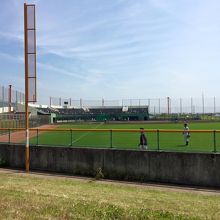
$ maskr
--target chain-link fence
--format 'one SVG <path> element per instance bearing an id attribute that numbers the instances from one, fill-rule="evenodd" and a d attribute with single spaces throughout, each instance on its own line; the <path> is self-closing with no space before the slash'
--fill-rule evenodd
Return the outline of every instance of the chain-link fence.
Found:
<path id="1" fill-rule="evenodd" d="M 25 97 L 24 93 L 20 92 L 16 90 L 11 89 L 10 85 L 9 87 L 0 86 L 0 113 L 3 113 L 12 111 L 16 111 L 16 112 L 20 111 L 21 104 L 22 105 L 24 105 L 25 101 Z"/>
<path id="2" fill-rule="evenodd" d="M 25 118 L 24 109 L 25 101 L 25 97 L 24 93 L 18 91 L 11 88 L 11 85 L 7 86 L 9 87 L 0 86 L 0 128 L 24 128 L 25 126 Z M 50 116 L 48 115 L 30 115 L 29 122 L 29 126 L 32 127 L 37 127 L 41 125 L 50 123 Z"/>
<path id="3" fill-rule="evenodd" d="M 213 114 L 220 113 L 220 97 L 206 97 L 203 95 L 200 97 L 178 98 L 167 97 L 165 98 L 159 98 L 137 99 L 133 99 L 111 100 L 101 99 L 97 100 L 75 99 L 67 98 L 67 99 L 56 97 L 50 97 L 50 107 L 61 107 L 65 106 L 68 107 L 83 108 L 96 107 L 119 106 L 149 106 L 149 113 L 154 115 L 159 114 L 204 114 L 211 113 Z"/>
<path id="4" fill-rule="evenodd" d="M 25 126 L 25 113 L 2 113 L 4 114 L 0 114 L 0 128 L 24 128 Z M 48 115 L 30 115 L 29 118 L 29 126 L 32 127 L 37 127 L 45 124 L 49 124 L 50 122 L 50 116 Z"/>
<path id="5" fill-rule="evenodd" d="M 79 147 L 102 148 L 128 149 L 139 150 L 137 149 L 144 150 L 139 146 L 140 136 L 140 129 L 47 129 L 35 128 L 30 130 L 30 145 L 37 145 Z M 212 153 L 220 152 L 220 130 L 190 130 L 190 137 L 189 142 L 186 146 L 182 130 L 168 129 L 170 130 L 162 129 L 149 129 L 145 131 L 148 143 L 147 150 L 154 151 L 162 151 L 185 152 L 214 152 Z M 0 132 L 5 132 L 0 138 L 0 144 L 5 142 L 10 144 L 19 143 L 24 143 L 25 139 L 25 129 L 4 129 L 0 128 Z"/>

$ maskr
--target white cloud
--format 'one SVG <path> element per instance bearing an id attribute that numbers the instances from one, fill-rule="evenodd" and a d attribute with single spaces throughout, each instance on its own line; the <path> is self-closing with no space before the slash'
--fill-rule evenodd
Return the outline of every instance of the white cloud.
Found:
<path id="1" fill-rule="evenodd" d="M 84 95 L 115 98 L 122 97 L 145 97 L 174 95 L 178 96 L 193 93 L 200 93 L 202 87 L 207 93 L 208 89 L 213 92 L 218 91 L 219 71 L 218 59 L 220 51 L 220 46 L 219 42 L 220 32 L 219 24 L 220 18 L 219 14 L 220 6 L 219 2 L 213 0 L 211 4 L 204 0 L 199 1 L 183 0 L 178 1 L 172 0 L 136 0 L 127 0 L 103 1 L 101 0 L 65 1 L 64 5 L 62 1 L 53 0 L 43 1 L 36 1 L 37 35 L 37 65 L 39 76 L 39 84 L 48 97 L 57 90 L 59 95 L 71 93 L 80 96 Z M 0 3 L 1 8 L 0 21 L 1 28 L 0 35 L 0 57 L 11 63 L 10 68 L 16 63 L 23 63 L 23 1 L 10 1 Z M 186 82 L 189 86 L 186 93 L 182 88 Z M 53 82 L 47 89 L 42 84 L 48 85 L 49 80 Z M 61 82 L 66 85 L 62 88 L 58 87 Z M 4 66 L 4 63 L 0 61 L 0 65 Z M 214 79 L 213 83 L 208 79 Z"/>

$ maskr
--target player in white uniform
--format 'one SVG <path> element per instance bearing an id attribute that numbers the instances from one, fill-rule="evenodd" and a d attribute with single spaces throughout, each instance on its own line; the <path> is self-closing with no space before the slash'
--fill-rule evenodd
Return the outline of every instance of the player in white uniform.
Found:
<path id="1" fill-rule="evenodd" d="M 189 140 L 190 136 L 189 129 L 188 125 L 185 123 L 184 126 L 184 130 L 183 134 L 184 140 L 186 147 L 189 143 Z"/>

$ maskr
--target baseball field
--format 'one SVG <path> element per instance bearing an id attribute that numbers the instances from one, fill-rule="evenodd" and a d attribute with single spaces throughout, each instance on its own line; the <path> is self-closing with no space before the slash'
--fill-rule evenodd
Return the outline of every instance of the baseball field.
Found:
<path id="1" fill-rule="evenodd" d="M 142 127 L 145 129 L 145 134 L 148 140 L 148 149 L 151 150 L 178 151 L 205 152 L 220 151 L 220 133 L 217 132 L 220 130 L 220 122 L 200 123 L 202 122 L 189 123 L 190 133 L 190 141 L 189 146 L 185 146 L 182 130 L 183 130 L 183 123 L 163 123 L 129 124 L 91 123 L 82 123 L 60 124 L 56 129 L 64 129 L 60 131 L 53 130 L 45 132 L 36 136 L 31 139 L 31 144 L 64 146 L 85 147 L 97 147 L 125 149 L 138 149 L 139 139 L 140 134 L 138 131 L 134 132 L 130 132 L 130 130 Z M 101 129 L 98 131 L 91 131 L 86 129 Z M 179 130 L 179 132 L 172 132 L 172 130 Z M 192 132 L 196 130 L 199 132 Z M 112 129 L 112 132 L 109 130 Z"/>

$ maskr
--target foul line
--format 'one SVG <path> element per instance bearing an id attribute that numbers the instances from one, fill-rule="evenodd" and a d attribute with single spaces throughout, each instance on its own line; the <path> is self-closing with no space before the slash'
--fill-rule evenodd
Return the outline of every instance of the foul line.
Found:
<path id="1" fill-rule="evenodd" d="M 78 141 L 86 136 L 93 131 L 89 131 L 85 133 L 78 138 L 76 140 L 72 141 L 71 145 L 74 143 L 78 142 Z M 98 125 L 93 129 L 96 129 L 104 124 L 102 123 Z"/>

